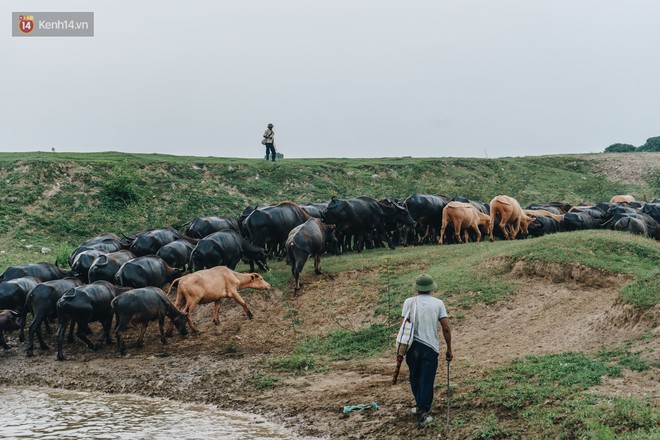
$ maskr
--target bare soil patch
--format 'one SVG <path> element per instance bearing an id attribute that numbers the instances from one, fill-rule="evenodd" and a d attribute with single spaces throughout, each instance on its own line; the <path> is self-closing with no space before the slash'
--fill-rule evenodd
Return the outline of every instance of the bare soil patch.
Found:
<path id="1" fill-rule="evenodd" d="M 628 154 L 622 153 L 605 153 L 593 155 L 575 155 L 578 157 L 598 161 L 598 167 L 607 177 L 611 182 L 621 182 L 630 183 L 638 185 L 644 185 L 647 174 L 652 170 L 660 168 L 660 153 L 632 153 Z"/>
<path id="2" fill-rule="evenodd" d="M 255 386 L 255 373 L 273 374 L 268 368 L 268 360 L 289 354 L 296 341 L 291 319 L 285 316 L 294 308 L 301 319 L 298 331 L 308 335 L 319 335 L 348 324 L 356 329 L 378 321 L 373 312 L 378 296 L 377 289 L 354 288 L 353 282 L 378 273 L 351 271 L 335 277 L 304 274 L 305 286 L 299 295 L 293 296 L 277 290 L 269 292 L 247 292 L 244 296 L 256 318 L 248 321 L 239 305 L 229 299 L 221 305 L 221 325 L 215 326 L 211 323 L 212 305 L 199 306 L 193 317 L 203 333 L 185 338 L 174 336 L 165 348 L 160 344 L 155 323 L 148 329 L 143 350 L 131 347 L 137 332 L 128 334 L 128 356 L 118 356 L 115 347 L 104 346 L 98 353 L 90 352 L 79 341 L 65 345 L 66 362 L 55 361 L 55 350 L 36 350 L 34 358 L 25 358 L 25 345 L 18 343 L 16 333 L 10 334 L 9 342 L 16 347 L 0 353 L 0 384 L 21 386 L 34 385 L 79 390 L 94 390 L 112 393 L 127 392 L 191 402 L 214 403 L 224 409 L 240 410 L 268 415 L 304 436 L 350 439 L 369 438 L 437 438 L 437 431 L 416 429 L 409 411 L 412 401 L 407 380 L 407 368 L 403 365 L 398 385 L 390 385 L 395 359 L 391 352 L 377 358 L 335 362 L 327 370 L 283 375 L 274 387 L 261 390 Z M 578 267 L 569 268 L 520 264 L 509 276 L 519 281 L 520 291 L 505 302 L 492 306 L 479 305 L 465 312 L 465 319 L 451 319 L 456 360 L 452 363 L 451 383 L 460 395 L 464 382 L 486 368 L 507 362 L 519 356 L 610 348 L 632 339 L 643 349 L 653 349 L 656 357 L 659 352 L 657 333 L 651 338 L 641 337 L 653 331 L 654 317 L 638 317 L 617 302 L 618 292 L 628 279 Z M 592 391 L 617 395 L 658 396 L 658 380 L 645 373 L 627 373 L 621 378 L 609 379 Z M 381 409 L 341 414 L 343 406 L 376 402 Z M 436 389 L 436 416 L 443 420 L 445 387 Z M 437 382 L 444 383 L 445 365 L 440 365 Z M 464 438 L 465 431 L 447 433 L 447 438 Z"/>

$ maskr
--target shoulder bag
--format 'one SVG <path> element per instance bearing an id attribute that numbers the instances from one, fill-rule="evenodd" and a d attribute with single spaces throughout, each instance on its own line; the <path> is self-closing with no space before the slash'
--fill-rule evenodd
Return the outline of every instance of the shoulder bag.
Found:
<path id="1" fill-rule="evenodd" d="M 396 338 L 397 355 L 404 356 L 413 341 L 414 331 L 414 327 L 416 318 L 417 298 L 413 298 L 411 307 L 402 323 Z"/>

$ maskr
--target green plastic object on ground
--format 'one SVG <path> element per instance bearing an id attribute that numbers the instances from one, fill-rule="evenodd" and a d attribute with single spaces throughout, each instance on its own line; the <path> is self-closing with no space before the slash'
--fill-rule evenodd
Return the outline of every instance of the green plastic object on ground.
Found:
<path id="1" fill-rule="evenodd" d="M 344 415 L 354 411 L 361 411 L 365 409 L 379 409 L 379 406 L 375 403 L 377 402 L 372 402 L 369 404 L 364 404 L 349 406 L 344 406 L 343 411 Z"/>

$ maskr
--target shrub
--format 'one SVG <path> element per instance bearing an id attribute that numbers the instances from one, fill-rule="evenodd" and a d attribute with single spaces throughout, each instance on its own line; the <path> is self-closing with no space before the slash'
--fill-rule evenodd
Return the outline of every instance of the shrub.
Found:
<path id="1" fill-rule="evenodd" d="M 637 150 L 635 146 L 629 144 L 621 143 L 616 143 L 609 146 L 604 151 L 608 153 L 615 152 L 619 153 L 624 152 L 634 152 Z"/>
<path id="2" fill-rule="evenodd" d="M 105 184 L 101 192 L 101 196 L 104 203 L 111 207 L 125 207 L 135 202 L 139 199 L 139 188 L 141 183 L 137 175 L 129 168 L 123 165 L 119 165 L 115 167 L 113 175 Z"/>
<path id="3" fill-rule="evenodd" d="M 660 136 L 656 137 L 654 137 L 647 139 L 646 143 L 643 145 L 637 148 L 637 151 L 642 152 L 660 152 Z"/>

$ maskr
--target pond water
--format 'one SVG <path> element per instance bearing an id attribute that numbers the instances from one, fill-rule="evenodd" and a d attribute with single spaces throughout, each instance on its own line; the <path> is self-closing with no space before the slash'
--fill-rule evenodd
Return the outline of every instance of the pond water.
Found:
<path id="1" fill-rule="evenodd" d="M 211 405 L 190 404 L 126 394 L 109 394 L 42 388 L 21 388 L 8 387 L 0 389 L 0 438 L 61 439 L 174 439 L 288 439 L 301 438 L 260 416 L 237 412 L 222 411 Z"/>

